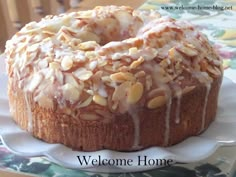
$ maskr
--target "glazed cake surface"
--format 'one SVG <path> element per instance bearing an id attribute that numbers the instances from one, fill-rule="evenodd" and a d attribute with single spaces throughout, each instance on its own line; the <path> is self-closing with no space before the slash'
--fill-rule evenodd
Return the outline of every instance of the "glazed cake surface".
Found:
<path id="1" fill-rule="evenodd" d="M 37 23 L 33 22 L 29 23 L 13 36 L 6 44 L 7 69 L 9 78 L 8 91 L 11 112 L 16 123 L 36 137 L 51 143 L 61 143 L 74 149 L 88 151 L 104 149 L 110 149 L 124 151 L 132 151 L 154 146 L 169 146 L 177 143 L 190 136 L 197 135 L 205 130 L 214 119 L 216 114 L 218 95 L 223 73 L 221 60 L 205 36 L 194 28 L 189 22 L 177 21 L 167 17 L 161 17 L 156 11 L 148 11 L 134 10 L 129 7 L 105 6 L 86 11 L 81 11 L 64 14 L 57 16 L 47 16 Z"/>

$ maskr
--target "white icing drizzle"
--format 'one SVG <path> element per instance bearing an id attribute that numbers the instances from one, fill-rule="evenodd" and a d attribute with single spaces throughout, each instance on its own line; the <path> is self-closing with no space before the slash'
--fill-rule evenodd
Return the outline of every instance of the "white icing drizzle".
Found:
<path id="1" fill-rule="evenodd" d="M 177 103 L 175 113 L 175 123 L 178 124 L 180 123 L 180 113 L 181 103 L 182 95 L 182 91 L 181 87 L 177 86 L 179 85 L 174 85 L 175 93 L 177 101 Z"/>
<path id="2" fill-rule="evenodd" d="M 31 104 L 30 106 L 29 101 L 26 93 L 25 92 L 24 96 L 26 104 L 27 109 L 28 123 L 28 128 L 27 128 L 29 132 L 32 132 L 33 128 L 33 124 L 32 123 L 33 119 L 31 109 Z"/>
<path id="3" fill-rule="evenodd" d="M 161 72 L 160 66 L 156 65 L 152 66 L 151 64 L 146 64 L 145 67 L 152 73 L 155 84 L 157 85 L 164 90 L 165 90 L 165 96 L 167 101 L 166 106 L 165 124 L 164 140 L 164 144 L 165 146 L 168 145 L 169 140 L 170 128 L 170 114 L 172 103 L 171 90 L 170 86 L 167 83 L 163 82 L 160 78 L 162 77 L 157 77 L 162 75 Z"/>
<path id="4" fill-rule="evenodd" d="M 208 99 L 211 88 L 211 83 L 207 83 L 209 84 L 206 84 L 206 94 L 204 102 L 203 111 L 202 116 L 202 120 L 201 131 L 203 131 L 205 126 L 206 112 L 207 105 L 208 103 Z"/>
<path id="5" fill-rule="evenodd" d="M 199 132 L 199 133 L 203 131 L 205 126 L 206 112 L 208 101 L 209 94 L 211 89 L 212 78 L 207 74 L 209 73 L 203 72 L 194 72 L 193 75 L 195 77 L 200 81 L 198 82 L 205 84 L 206 89 L 206 93 L 204 101 L 202 116 L 202 121 L 201 128 Z"/>
<path id="6" fill-rule="evenodd" d="M 176 114 L 175 117 L 175 123 L 178 124 L 180 123 L 180 112 L 181 102 L 182 94 L 180 95 L 178 94 L 176 98 L 177 98 L 177 102 L 175 114 Z"/>
<path id="7" fill-rule="evenodd" d="M 128 111 L 130 115 L 132 118 L 134 126 L 134 140 L 132 148 L 134 150 L 142 149 L 141 148 L 140 144 L 139 146 L 140 142 L 140 118 L 138 114 L 137 115 L 137 111 L 136 108 L 130 107 Z"/>
<path id="8" fill-rule="evenodd" d="M 168 145 L 169 140 L 170 128 L 170 114 L 172 102 L 172 98 L 170 96 L 168 100 L 166 107 L 167 105 L 166 109 L 165 124 L 165 131 L 164 140 L 164 144 L 165 146 Z"/>

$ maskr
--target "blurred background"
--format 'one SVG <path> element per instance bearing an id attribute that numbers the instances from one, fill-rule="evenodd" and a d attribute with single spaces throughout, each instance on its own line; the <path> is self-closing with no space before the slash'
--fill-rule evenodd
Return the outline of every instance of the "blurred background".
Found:
<path id="1" fill-rule="evenodd" d="M 136 8 L 140 6 L 146 0 L 0 0 L 0 23 L 1 21 L 0 30 L 0 53 L 4 51 L 5 43 L 9 38 L 19 30 L 27 23 L 31 21 L 37 21 L 46 15 L 53 14 L 57 14 L 69 11 L 84 10 L 91 9 L 96 6 L 107 5 L 127 5 Z"/>

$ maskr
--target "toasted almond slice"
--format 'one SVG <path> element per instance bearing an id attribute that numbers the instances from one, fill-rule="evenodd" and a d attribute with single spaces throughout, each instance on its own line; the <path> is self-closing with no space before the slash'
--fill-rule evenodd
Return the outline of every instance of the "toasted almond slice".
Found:
<path id="1" fill-rule="evenodd" d="M 130 56 L 135 55 L 139 52 L 138 51 L 137 47 L 133 47 L 129 49 L 129 55 L 132 55 Z"/>
<path id="2" fill-rule="evenodd" d="M 102 76 L 101 79 L 104 83 L 109 82 L 109 83 L 112 82 L 112 81 L 109 76 Z"/>
<path id="3" fill-rule="evenodd" d="M 149 101 L 148 102 L 147 106 L 149 109 L 153 109 L 163 106 L 166 102 L 166 97 L 164 96 L 158 96 L 156 97 L 155 97 Z"/>
<path id="4" fill-rule="evenodd" d="M 49 67 L 48 66 L 48 60 L 46 59 L 42 60 L 39 60 L 38 65 L 40 68 L 41 69 Z"/>
<path id="5" fill-rule="evenodd" d="M 186 86 L 182 91 L 183 94 L 185 94 L 191 91 L 197 87 L 195 86 Z"/>
<path id="6" fill-rule="evenodd" d="M 34 52 L 39 49 L 40 45 L 39 47 L 39 43 L 34 43 L 36 44 L 30 45 L 28 46 L 27 51 L 30 52 Z"/>
<path id="7" fill-rule="evenodd" d="M 90 59 L 96 59 L 98 56 L 96 52 L 94 51 L 87 51 L 86 53 L 85 51 L 85 56 Z"/>
<path id="8" fill-rule="evenodd" d="M 130 66 L 130 69 L 134 69 L 141 65 L 144 61 L 144 59 L 145 58 L 141 57 L 137 60 L 132 62 Z"/>
<path id="9" fill-rule="evenodd" d="M 160 62 L 160 66 L 163 68 L 167 68 L 170 64 L 169 60 L 166 58 L 164 59 Z"/>
<path id="10" fill-rule="evenodd" d="M 129 12 L 123 10 L 119 10 L 121 11 L 116 11 L 118 12 L 114 13 L 115 18 L 119 21 L 121 28 L 121 29 L 125 30 L 123 29 L 128 29 L 128 28 L 130 24 L 130 21 L 131 23 L 133 17 L 132 16 Z"/>
<path id="11" fill-rule="evenodd" d="M 161 88 L 157 88 L 155 89 L 154 89 L 149 92 L 148 92 L 147 96 L 149 97 L 147 98 L 153 98 L 157 96 L 164 96 L 165 94 L 165 90 Z"/>
<path id="12" fill-rule="evenodd" d="M 132 81 L 136 80 L 135 79 L 135 77 L 133 76 L 134 75 L 128 72 L 119 72 L 111 75 L 110 76 L 111 80 L 115 81 L 116 82 Z"/>
<path id="13" fill-rule="evenodd" d="M 113 117 L 111 113 L 109 111 L 101 110 L 95 110 L 96 113 L 102 117 L 108 119 L 106 118 L 111 119 Z"/>
<path id="14" fill-rule="evenodd" d="M 92 72 L 84 68 L 80 68 L 73 72 L 73 73 L 77 78 L 83 81 L 90 79 L 90 77 L 94 74 Z"/>
<path id="15" fill-rule="evenodd" d="M 178 47 L 177 50 L 178 50 L 184 54 L 190 57 L 193 57 L 198 55 L 198 51 L 195 49 L 188 46 L 180 46 L 182 47 Z"/>
<path id="16" fill-rule="evenodd" d="M 139 82 L 136 83 L 129 88 L 127 98 L 127 102 L 130 104 L 134 104 L 138 102 L 141 98 L 143 94 L 143 84 Z"/>
<path id="17" fill-rule="evenodd" d="M 67 57 L 67 56 L 63 58 L 61 62 L 61 66 L 62 70 L 66 71 L 72 68 L 73 64 L 73 61 L 71 57 Z"/>
<path id="18" fill-rule="evenodd" d="M 60 68 L 60 64 L 56 62 L 52 62 L 49 64 L 49 68 L 54 69 L 55 69 L 55 70 Z"/>
<path id="19" fill-rule="evenodd" d="M 127 89 L 131 87 L 131 82 L 129 81 L 125 81 L 127 82 L 124 82 L 115 88 L 114 93 L 113 91 L 112 99 L 113 101 L 117 101 L 125 98 L 127 91 Z"/>
<path id="20" fill-rule="evenodd" d="M 98 115 L 90 113 L 84 113 L 80 115 L 80 118 L 87 121 L 94 121 L 100 119 L 100 117 Z"/>
<path id="21" fill-rule="evenodd" d="M 135 75 L 133 75 L 137 78 L 140 78 L 145 76 L 147 74 L 143 71 L 138 71 L 140 72 L 135 73 Z"/>
<path id="22" fill-rule="evenodd" d="M 59 70 L 55 70 L 54 75 L 55 73 L 55 78 L 62 86 L 64 81 L 64 77 L 63 73 Z"/>
<path id="23" fill-rule="evenodd" d="M 63 97 L 67 100 L 73 103 L 73 102 L 78 101 L 81 93 L 81 90 L 77 88 L 73 85 L 69 83 L 66 83 L 66 84 L 62 86 Z"/>
<path id="24" fill-rule="evenodd" d="M 86 106 L 90 105 L 91 101 L 92 103 L 93 97 L 94 96 L 91 96 L 89 97 L 82 103 L 77 106 L 79 108 L 88 107 Z"/>
<path id="25" fill-rule="evenodd" d="M 170 49 L 168 54 L 169 54 L 170 59 L 173 60 L 174 60 L 176 51 L 175 47 L 174 47 Z"/>
<path id="26" fill-rule="evenodd" d="M 90 50 L 92 46 L 93 48 L 95 47 L 90 44 L 95 44 L 95 43 L 91 41 L 95 41 L 97 44 L 100 43 L 100 39 L 99 36 L 94 33 L 87 31 L 81 31 L 76 33 L 77 37 L 83 41 L 83 43 L 80 43 L 78 47 L 79 47 L 80 50 Z M 90 45 L 85 44 L 87 45 L 82 44 L 85 42 L 88 42 L 89 44 Z"/>
<path id="27" fill-rule="evenodd" d="M 103 97 L 99 95 L 94 95 L 93 97 L 93 101 L 97 104 L 101 105 L 102 106 L 106 106 L 107 105 L 107 101 L 106 98 Z"/>
<path id="28" fill-rule="evenodd" d="M 209 72 L 212 74 L 214 75 L 212 76 L 220 76 L 221 74 L 221 73 L 219 69 L 215 67 L 213 68 L 212 66 L 208 65 L 207 70 Z"/>
<path id="29" fill-rule="evenodd" d="M 37 101 L 39 105 L 40 106 L 46 109 L 53 109 L 54 108 L 54 104 L 52 99 L 45 95 L 41 95 L 37 97 Z"/>
<path id="30" fill-rule="evenodd" d="M 80 88 L 79 84 L 78 83 L 73 76 L 73 75 L 66 73 L 65 76 L 65 83 L 68 83 L 76 87 L 76 88 Z"/>
<path id="31" fill-rule="evenodd" d="M 76 18 L 91 18 L 93 14 L 92 11 L 93 10 L 89 10 L 87 11 L 81 11 L 77 12 L 77 14 Z"/>
<path id="32" fill-rule="evenodd" d="M 115 101 L 112 105 L 111 108 L 112 110 L 116 110 L 119 104 L 119 101 Z"/>
<path id="33" fill-rule="evenodd" d="M 97 60 L 93 60 L 95 61 L 91 61 L 89 64 L 89 69 L 93 71 L 97 66 L 98 63 Z"/>

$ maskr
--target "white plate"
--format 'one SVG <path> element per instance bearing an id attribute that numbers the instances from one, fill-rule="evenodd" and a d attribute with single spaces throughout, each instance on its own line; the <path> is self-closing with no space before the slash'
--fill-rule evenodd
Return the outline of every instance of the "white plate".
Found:
<path id="1" fill-rule="evenodd" d="M 147 156 L 147 159 L 172 159 L 177 162 L 184 162 L 186 163 L 198 161 L 208 157 L 220 146 L 225 145 L 236 145 L 236 91 L 236 85 L 230 80 L 224 77 L 219 99 L 219 107 L 216 119 L 204 133 L 199 136 L 190 138 L 174 146 L 166 148 L 154 147 L 140 151 L 128 153 L 105 150 L 93 152 L 88 152 L 74 151 L 60 144 L 48 144 L 33 137 L 28 133 L 20 129 L 12 120 L 9 111 L 6 89 L 7 81 L 7 76 L 3 73 L 0 67 L 0 134 L 3 142 L 7 147 L 11 151 L 22 156 L 45 156 L 54 162 L 63 166 L 70 168 L 83 169 L 83 170 L 101 172 L 127 172 L 142 171 L 161 167 L 161 165 L 148 166 L 138 165 L 138 156 L 142 157 Z M 83 157 L 83 155 L 87 157 L 91 156 L 92 159 L 98 159 L 99 154 L 102 159 L 133 159 L 133 163 L 129 166 L 128 165 L 124 166 L 93 166 L 91 163 L 87 165 L 80 165 L 77 156 Z"/>

